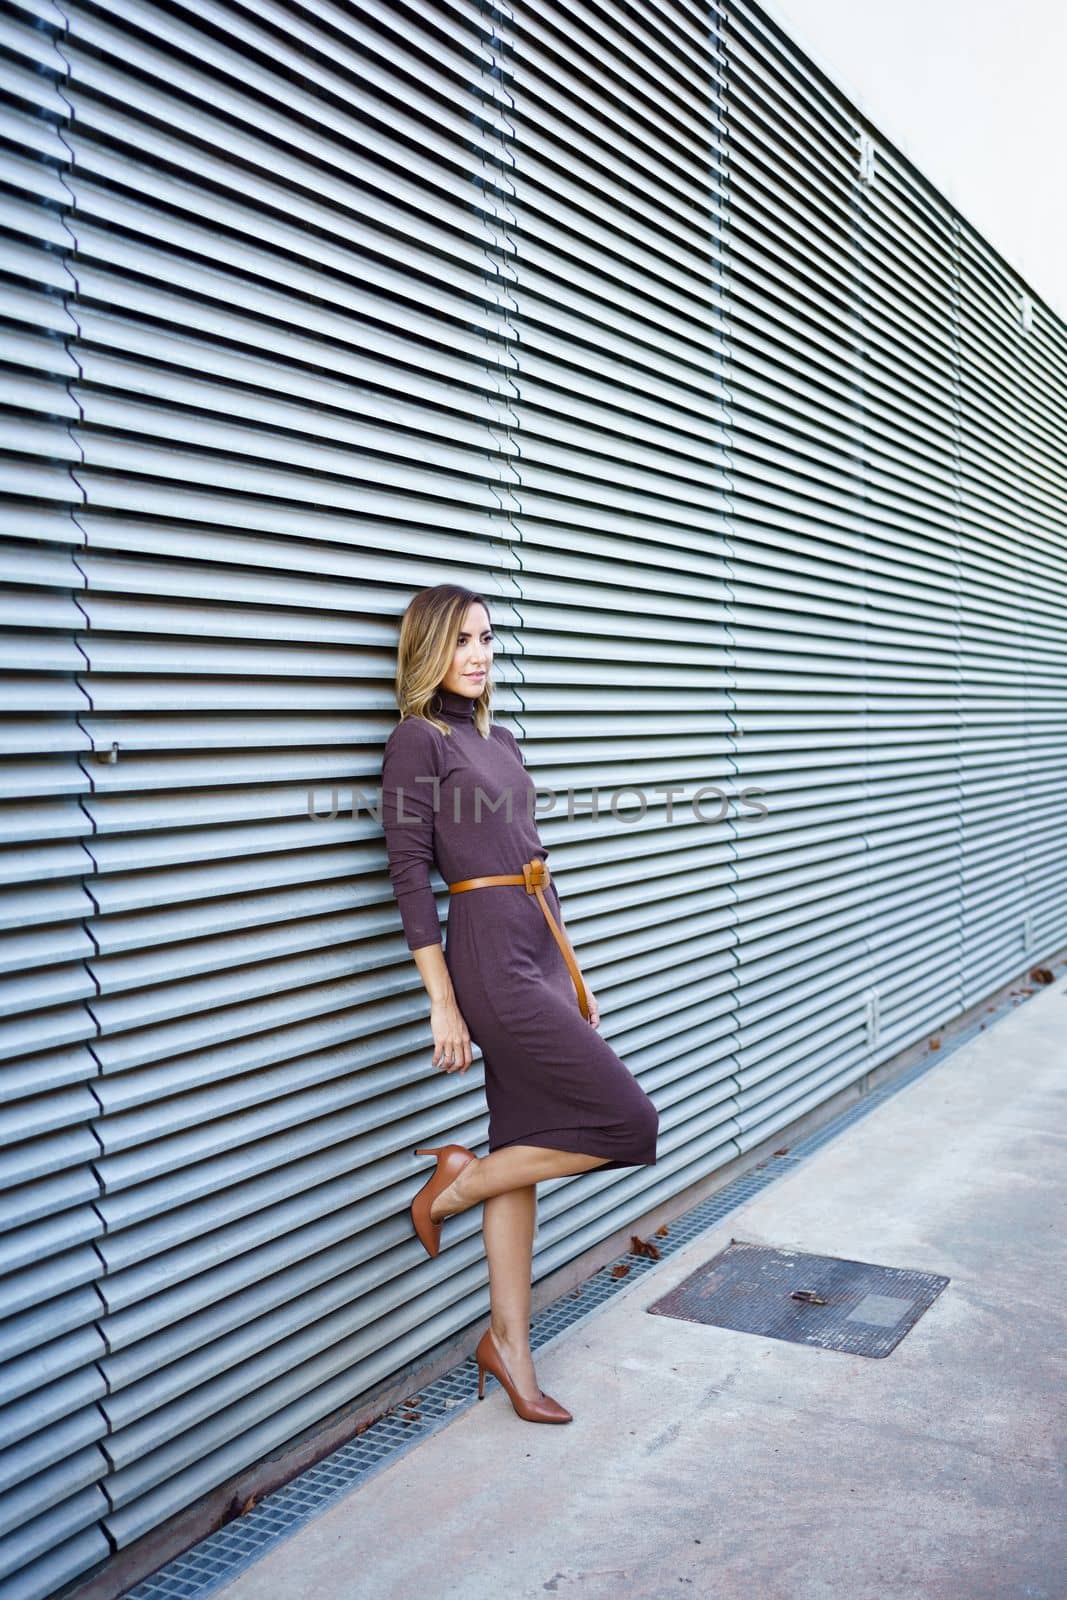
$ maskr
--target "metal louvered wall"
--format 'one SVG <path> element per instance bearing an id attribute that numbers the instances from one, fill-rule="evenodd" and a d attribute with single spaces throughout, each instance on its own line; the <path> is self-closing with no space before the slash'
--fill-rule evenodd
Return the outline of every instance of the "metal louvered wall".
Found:
<path id="1" fill-rule="evenodd" d="M 45 1594 L 108 1556 L 105 1435 L 102 1312 L 98 1157 L 96 1079 L 92 918 L 89 736 L 79 719 L 88 702 L 80 685 L 84 534 L 74 514 L 83 497 L 77 480 L 76 321 L 68 210 L 69 154 L 62 138 L 64 63 L 55 43 L 56 14 L 45 0 L 39 19 L 28 13 L 2 19 L 4 104 L 0 110 L 0 186 L 3 456 L 0 507 L 0 561 L 3 573 L 3 779 L 0 908 L 0 1594 Z"/>
<path id="2" fill-rule="evenodd" d="M 568 3 L 368 10 L 314 3 L 42 3 L 9 9 L 2 31 L 5 664 L 4 1017 L 0 1063 L 0 1598 L 44 1600 L 360 1396 L 485 1311 L 479 1213 L 457 1219 L 448 1252 L 429 1263 L 408 1226 L 416 1142 L 485 1139 L 481 1083 L 430 1073 L 425 996 L 398 927 L 377 818 L 348 798 L 375 791 L 389 728 L 397 619 L 413 591 L 453 576 L 492 596 L 504 711 L 557 810 L 541 818 L 571 933 L 613 1042 L 661 1109 L 658 1164 L 542 1185 L 535 1272 L 540 1277 L 768 1137 L 1067 941 L 1064 678 L 1067 661 L 1067 341 L 1063 325 L 752 5 Z"/>

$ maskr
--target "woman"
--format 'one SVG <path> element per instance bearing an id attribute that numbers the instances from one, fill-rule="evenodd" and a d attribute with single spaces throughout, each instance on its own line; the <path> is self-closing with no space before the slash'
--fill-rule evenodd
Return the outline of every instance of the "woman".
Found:
<path id="1" fill-rule="evenodd" d="M 382 815 L 390 873 L 405 936 L 429 995 L 434 1068 L 463 1074 L 472 1063 L 472 1038 L 482 1051 L 489 1116 L 488 1154 L 480 1157 L 457 1143 L 415 1152 L 437 1155 L 437 1167 L 411 1203 L 415 1229 L 431 1256 L 438 1253 L 442 1220 L 482 1202 L 492 1318 L 476 1350 L 482 1399 L 486 1370 L 496 1375 L 524 1420 L 566 1423 L 572 1415 L 537 1386 L 529 1342 L 530 1287 L 537 1181 L 585 1171 L 655 1163 L 659 1113 L 625 1065 L 600 1035 L 597 1002 L 576 965 L 533 814 L 536 792 L 513 734 L 491 720 L 493 637 L 487 601 L 462 587 L 443 584 L 416 594 L 404 614 L 399 641 L 396 686 L 402 719 L 387 740 L 382 769 Z M 446 955 L 429 871 L 434 862 L 450 888 Z M 501 875 L 518 881 L 468 885 L 468 880 Z"/>

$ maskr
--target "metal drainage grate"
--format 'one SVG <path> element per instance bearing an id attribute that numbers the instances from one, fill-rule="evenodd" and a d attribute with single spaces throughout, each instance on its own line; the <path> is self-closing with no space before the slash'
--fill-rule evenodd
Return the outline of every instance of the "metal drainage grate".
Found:
<path id="1" fill-rule="evenodd" d="M 858 1355 L 883 1357 L 890 1353 L 951 1280 L 945 1276 L 796 1251 L 734 1241 L 646 1309 L 655 1314 Z"/>

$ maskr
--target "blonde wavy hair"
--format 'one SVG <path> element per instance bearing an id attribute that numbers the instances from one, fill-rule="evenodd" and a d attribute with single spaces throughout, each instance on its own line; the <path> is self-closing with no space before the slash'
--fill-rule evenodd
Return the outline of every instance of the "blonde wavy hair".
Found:
<path id="1" fill-rule="evenodd" d="M 421 590 L 409 603 L 402 618 L 398 643 L 395 691 L 401 719 L 421 716 L 450 737 L 452 729 L 435 711 L 435 692 L 451 668 L 459 636 L 467 610 L 472 603 L 480 603 L 490 615 L 489 603 L 484 596 L 457 585 L 447 583 Z M 474 725 L 483 738 L 489 738 L 492 694 L 491 674 L 487 673 L 481 694 L 474 704 Z"/>

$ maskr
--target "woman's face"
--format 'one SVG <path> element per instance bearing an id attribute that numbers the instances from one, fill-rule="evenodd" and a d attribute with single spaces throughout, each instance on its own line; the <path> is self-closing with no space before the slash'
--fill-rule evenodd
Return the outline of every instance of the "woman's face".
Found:
<path id="1" fill-rule="evenodd" d="M 442 681 L 443 687 L 470 698 L 478 699 L 484 688 L 492 663 L 494 640 L 487 611 L 481 603 L 473 601 L 465 614 L 450 669 Z"/>

